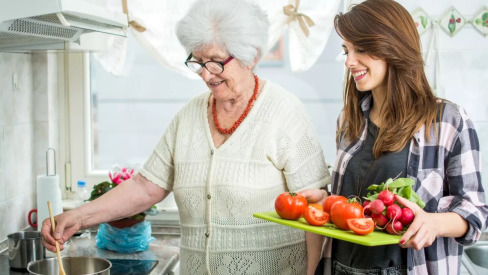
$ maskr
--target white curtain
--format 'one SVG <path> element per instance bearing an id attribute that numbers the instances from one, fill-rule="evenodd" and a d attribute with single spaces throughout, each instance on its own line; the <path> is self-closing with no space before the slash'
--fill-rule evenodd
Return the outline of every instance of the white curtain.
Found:
<path id="1" fill-rule="evenodd" d="M 289 55 L 291 70 L 296 71 L 304 71 L 310 68 L 317 60 L 324 49 L 333 27 L 333 18 L 338 11 L 341 0 L 318 1 L 314 0 L 252 0 L 261 6 L 268 14 L 270 25 L 268 49 L 272 47 L 285 32 L 289 29 Z M 175 28 L 176 22 L 180 19 L 195 0 L 162 1 L 158 0 L 127 0 L 129 21 L 133 21 L 144 27 L 145 31 L 141 32 L 130 26 L 130 31 L 133 37 L 139 41 L 144 48 L 148 50 L 149 54 L 166 67 L 190 78 L 199 77 L 188 70 L 183 63 L 187 54 L 176 37 Z M 95 54 L 96 58 L 106 70 L 116 75 L 121 75 L 126 62 L 127 38 L 114 36 L 107 42 L 109 51 Z M 297 9 L 293 16 L 300 17 L 308 16 L 313 22 L 313 26 L 301 26 L 297 18 L 289 23 L 289 16 L 285 15 L 284 7 L 288 5 L 292 5 Z M 114 9 L 120 9 L 121 0 L 108 0 L 106 4 Z M 308 30 L 308 36 L 304 33 Z"/>

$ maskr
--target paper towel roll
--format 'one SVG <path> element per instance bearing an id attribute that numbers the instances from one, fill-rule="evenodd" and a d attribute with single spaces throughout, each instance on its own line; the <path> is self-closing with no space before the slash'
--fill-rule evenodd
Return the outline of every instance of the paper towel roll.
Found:
<path id="1" fill-rule="evenodd" d="M 49 218 L 49 213 L 47 201 L 51 201 L 53 216 L 57 215 L 63 212 L 61 196 L 61 191 L 59 187 L 59 175 L 39 175 L 37 178 L 37 221 L 37 230 L 40 230 L 44 219 Z"/>

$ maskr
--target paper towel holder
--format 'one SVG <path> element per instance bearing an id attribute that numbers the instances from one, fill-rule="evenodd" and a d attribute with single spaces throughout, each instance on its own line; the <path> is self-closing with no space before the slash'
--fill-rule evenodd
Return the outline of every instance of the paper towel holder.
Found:
<path id="1" fill-rule="evenodd" d="M 48 148 L 47 152 L 46 150 L 46 176 L 55 176 L 56 174 L 56 160 L 55 149 L 51 148 Z M 52 151 L 53 153 L 53 158 L 54 170 L 54 174 L 50 175 L 49 172 L 49 152 Z"/>

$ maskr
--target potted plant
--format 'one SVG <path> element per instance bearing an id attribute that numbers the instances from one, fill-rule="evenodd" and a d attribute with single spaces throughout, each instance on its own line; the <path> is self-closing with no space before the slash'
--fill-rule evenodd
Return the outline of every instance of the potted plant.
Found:
<path id="1" fill-rule="evenodd" d="M 92 201 L 106 193 L 117 186 L 124 181 L 132 177 L 134 173 L 134 168 L 129 168 L 123 167 L 120 169 L 114 169 L 113 171 L 109 171 L 109 177 L 110 181 L 106 181 L 96 184 L 91 192 L 90 197 L 87 201 Z M 108 223 L 112 226 L 119 228 L 123 228 L 132 226 L 145 220 L 146 215 L 153 215 L 157 214 L 156 204 L 149 209 L 145 211 L 126 218 L 109 222 Z"/>
<path id="2" fill-rule="evenodd" d="M 121 253 L 133 253 L 147 250 L 150 242 L 155 238 L 151 236 L 152 232 L 150 222 L 145 220 L 146 215 L 153 215 L 157 214 L 156 205 L 145 211 L 129 217 L 105 223 L 100 224 L 95 238 L 96 244 L 99 248 L 114 251 Z M 109 172 L 109 181 L 105 181 L 95 185 L 92 190 L 91 195 L 88 201 L 94 200 L 117 186 L 124 181 L 131 178 L 134 173 L 134 169 L 123 167 L 120 169 L 115 169 Z"/>

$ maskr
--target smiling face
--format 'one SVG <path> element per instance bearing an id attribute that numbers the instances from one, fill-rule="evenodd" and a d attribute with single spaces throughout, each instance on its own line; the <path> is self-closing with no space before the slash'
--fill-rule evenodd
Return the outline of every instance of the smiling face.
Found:
<path id="1" fill-rule="evenodd" d="M 231 61 L 224 65 L 224 71 L 219 74 L 213 74 L 204 68 L 199 75 L 209 88 L 211 90 L 212 94 L 216 100 L 227 100 L 234 99 L 254 88 L 254 80 L 251 66 L 246 67 L 241 65 L 238 60 L 232 59 Z M 226 51 L 219 47 L 215 46 L 209 46 L 202 49 L 193 51 L 193 60 L 203 63 L 209 61 L 224 61 L 228 59 L 230 55 Z"/>
<path id="2" fill-rule="evenodd" d="M 351 42 L 344 41 L 343 46 L 344 52 L 347 57 L 345 64 L 350 70 L 356 84 L 356 88 L 360 91 L 373 91 L 373 93 L 377 93 L 386 94 L 387 82 L 387 64 L 384 60 L 370 56 L 370 55 L 361 49 L 355 46 Z"/>

